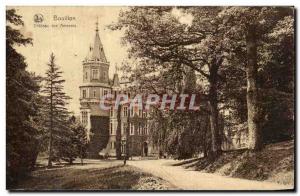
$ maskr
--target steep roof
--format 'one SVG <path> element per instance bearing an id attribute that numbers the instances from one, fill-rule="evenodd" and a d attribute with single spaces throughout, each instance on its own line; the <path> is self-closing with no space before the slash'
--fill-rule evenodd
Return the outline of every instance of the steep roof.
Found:
<path id="1" fill-rule="evenodd" d="M 87 58 L 89 60 L 96 60 L 102 62 L 107 63 L 107 60 L 105 55 L 103 46 L 101 42 L 101 40 L 99 34 L 98 25 L 98 21 L 96 24 L 96 33 L 95 35 L 93 47 L 91 47 L 89 48 L 89 52 Z"/>
<path id="2" fill-rule="evenodd" d="M 115 87 L 120 87 L 120 85 L 119 78 L 117 73 L 115 73 L 113 77 L 113 81 L 112 86 Z"/>

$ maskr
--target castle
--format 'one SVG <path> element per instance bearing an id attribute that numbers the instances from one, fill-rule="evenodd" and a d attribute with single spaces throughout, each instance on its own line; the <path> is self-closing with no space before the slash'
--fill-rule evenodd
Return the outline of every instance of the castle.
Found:
<path id="1" fill-rule="evenodd" d="M 100 98 L 105 95 L 110 94 L 116 96 L 119 94 L 126 94 L 130 97 L 134 96 L 134 92 L 131 92 L 129 87 L 133 84 L 127 81 L 120 81 L 117 71 L 114 75 L 112 81 L 109 77 L 109 72 L 110 64 L 105 55 L 104 49 L 99 34 L 98 23 L 97 21 L 95 36 L 93 46 L 89 47 L 89 51 L 88 54 L 82 63 L 83 67 L 83 82 L 80 86 L 80 117 L 82 124 L 87 128 L 88 148 L 88 158 L 99 158 L 104 155 L 112 157 L 116 157 L 117 140 L 121 140 L 121 148 L 122 152 L 126 152 L 130 156 L 148 156 L 155 153 L 157 150 L 151 143 L 149 136 L 149 124 L 150 122 L 147 111 L 136 108 L 131 109 L 125 104 L 121 106 L 119 111 L 120 117 L 118 118 L 118 109 L 111 108 L 110 110 L 104 110 L 99 107 L 100 103 Z M 117 129 L 120 125 L 121 134 L 119 139 L 117 135 Z"/>

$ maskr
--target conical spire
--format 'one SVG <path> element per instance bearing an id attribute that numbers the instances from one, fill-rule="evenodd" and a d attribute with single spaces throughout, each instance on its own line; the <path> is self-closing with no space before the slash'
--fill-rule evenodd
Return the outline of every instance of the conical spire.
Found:
<path id="1" fill-rule="evenodd" d="M 119 87 L 120 85 L 118 73 L 119 69 L 117 63 L 115 66 L 115 72 L 113 78 L 113 86 L 115 87 Z"/>
<path id="2" fill-rule="evenodd" d="M 92 52 L 91 58 L 93 59 L 91 60 L 95 60 L 107 63 L 107 59 L 106 59 L 104 51 L 103 46 L 100 39 L 98 25 L 98 18 L 97 16 L 96 29 L 96 34 L 94 40 L 94 45 L 91 52 Z"/>

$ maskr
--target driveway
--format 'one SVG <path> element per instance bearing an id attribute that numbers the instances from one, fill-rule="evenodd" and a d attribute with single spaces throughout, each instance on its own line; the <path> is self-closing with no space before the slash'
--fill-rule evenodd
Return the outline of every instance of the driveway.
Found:
<path id="1" fill-rule="evenodd" d="M 242 179 L 223 176 L 207 173 L 201 173 L 203 172 L 189 170 L 179 166 L 172 166 L 171 164 L 176 162 L 172 160 L 133 160 L 127 162 L 129 165 L 137 167 L 146 172 L 150 173 L 163 179 L 169 182 L 175 186 L 181 189 L 188 190 L 273 190 L 292 189 L 292 186 L 287 186 L 274 183 L 249 180 Z"/>

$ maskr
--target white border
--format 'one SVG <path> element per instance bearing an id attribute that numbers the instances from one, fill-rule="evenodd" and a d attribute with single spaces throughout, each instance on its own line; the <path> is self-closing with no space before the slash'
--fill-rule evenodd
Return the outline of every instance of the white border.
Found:
<path id="1" fill-rule="evenodd" d="M 116 5 L 120 6 L 125 5 L 199 5 L 197 6 L 212 5 L 218 6 L 227 5 L 248 5 L 246 6 L 254 5 L 258 6 L 267 5 L 294 5 L 298 4 L 298 0 L 259 0 L 251 0 L 253 1 L 245 0 L 232 0 L 228 1 L 224 0 L 211 0 L 207 1 L 203 0 L 187 0 L 183 1 L 177 0 L 163 0 L 165 1 L 157 0 L 129 0 L 125 1 L 119 0 L 91 0 L 87 1 L 77 0 L 67 1 L 69 0 L 46 0 L 42 1 L 38 0 L 29 0 L 25 1 L 19 0 L 6 0 L 6 5 L 92 5 L 90 6 L 97 5 Z"/>

